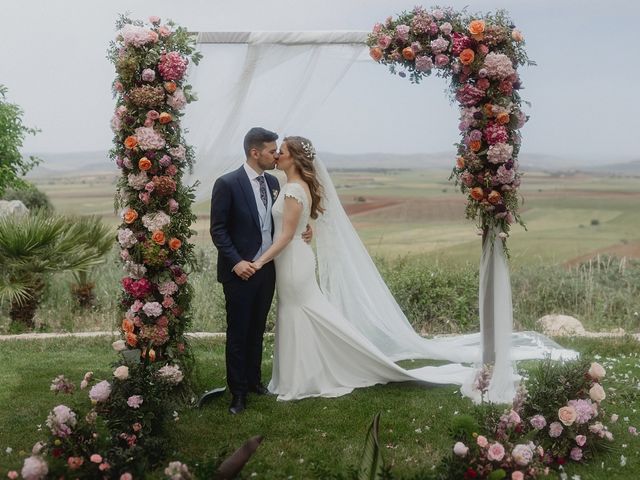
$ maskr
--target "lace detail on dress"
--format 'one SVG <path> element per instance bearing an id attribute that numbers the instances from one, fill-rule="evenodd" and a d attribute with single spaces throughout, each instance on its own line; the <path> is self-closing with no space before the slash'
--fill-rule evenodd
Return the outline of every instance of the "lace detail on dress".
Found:
<path id="1" fill-rule="evenodd" d="M 295 199 L 299 203 L 305 207 L 306 194 L 303 187 L 296 183 L 288 183 L 284 192 L 284 196 Z"/>

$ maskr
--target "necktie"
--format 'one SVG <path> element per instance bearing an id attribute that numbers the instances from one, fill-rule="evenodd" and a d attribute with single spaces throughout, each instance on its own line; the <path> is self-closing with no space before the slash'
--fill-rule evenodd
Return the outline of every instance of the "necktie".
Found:
<path id="1" fill-rule="evenodd" d="M 264 176 L 258 176 L 256 178 L 259 183 L 260 187 L 260 197 L 266 209 L 268 203 L 267 198 L 266 185 Z"/>

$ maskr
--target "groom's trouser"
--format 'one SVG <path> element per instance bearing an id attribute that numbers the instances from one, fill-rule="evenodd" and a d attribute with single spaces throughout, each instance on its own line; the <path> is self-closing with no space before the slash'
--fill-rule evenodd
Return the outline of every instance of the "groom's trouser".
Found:
<path id="1" fill-rule="evenodd" d="M 257 385 L 261 380 L 261 369 L 263 342 L 266 320 L 273 298 L 275 286 L 275 268 L 273 262 L 270 262 L 246 281 L 236 276 L 223 284 L 227 315 L 226 348 L 226 363 L 227 381 L 230 392 L 234 395 L 245 395 L 249 387 Z"/>

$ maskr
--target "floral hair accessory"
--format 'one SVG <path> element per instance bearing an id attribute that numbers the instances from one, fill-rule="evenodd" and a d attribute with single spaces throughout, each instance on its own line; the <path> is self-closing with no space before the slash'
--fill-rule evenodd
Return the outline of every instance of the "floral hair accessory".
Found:
<path id="1" fill-rule="evenodd" d="M 305 142 L 301 142 L 301 145 L 305 153 L 305 156 L 310 160 L 314 160 L 316 156 L 316 152 L 312 144 L 310 143 Z"/>

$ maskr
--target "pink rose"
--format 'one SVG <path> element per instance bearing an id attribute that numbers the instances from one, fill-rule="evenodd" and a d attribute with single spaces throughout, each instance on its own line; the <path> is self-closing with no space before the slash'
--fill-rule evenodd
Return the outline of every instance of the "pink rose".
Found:
<path id="1" fill-rule="evenodd" d="M 102 459 L 101 455 L 97 454 L 92 454 L 90 457 L 90 461 L 97 464 L 102 463 Z"/>
<path id="2" fill-rule="evenodd" d="M 570 455 L 571 459 L 575 461 L 579 461 L 582 459 L 583 455 L 583 453 L 581 449 L 577 447 L 575 447 L 571 450 Z"/>
<path id="3" fill-rule="evenodd" d="M 554 422 L 550 424 L 549 429 L 549 436 L 553 438 L 557 438 L 558 437 L 562 434 L 563 428 L 560 422 Z"/>
<path id="4" fill-rule="evenodd" d="M 11 480 L 18 479 L 19 477 L 18 471 L 12 470 L 7 473 L 7 478 L 9 478 Z"/>
<path id="5" fill-rule="evenodd" d="M 476 440 L 477 445 L 481 447 L 482 448 L 484 448 L 488 446 L 488 442 L 485 436 L 479 435 Z"/>
<path id="6" fill-rule="evenodd" d="M 435 63 L 436 67 L 442 67 L 448 64 L 449 62 L 449 58 L 447 55 L 443 54 L 439 54 L 435 56 Z"/>
<path id="7" fill-rule="evenodd" d="M 482 44 L 478 46 L 478 52 L 482 55 L 487 55 L 489 51 L 489 49 L 487 45 Z"/>
<path id="8" fill-rule="evenodd" d="M 133 476 L 130 473 L 126 472 L 120 476 L 119 480 L 133 480 Z"/>
<path id="9" fill-rule="evenodd" d="M 135 409 L 139 408 L 142 403 L 143 403 L 143 399 L 142 396 L 138 395 L 133 395 L 129 397 L 127 401 L 127 405 L 132 408 Z"/>
<path id="10" fill-rule="evenodd" d="M 378 45 L 383 49 L 384 49 L 388 48 L 391 43 L 391 37 L 387 35 L 381 35 L 378 39 Z"/>
<path id="11" fill-rule="evenodd" d="M 496 442 L 490 445 L 487 454 L 487 458 L 492 461 L 501 461 L 505 454 L 505 449 L 501 444 Z"/>
<path id="12" fill-rule="evenodd" d="M 576 444 L 581 447 L 585 445 L 587 439 L 585 435 L 577 435 L 575 439 L 576 440 Z"/>
<path id="13" fill-rule="evenodd" d="M 150 16 L 149 18 L 149 22 L 152 24 L 156 24 L 160 23 L 161 20 L 160 17 L 156 16 Z"/>
<path id="14" fill-rule="evenodd" d="M 158 28 L 158 32 L 161 37 L 167 37 L 171 35 L 171 29 L 167 26 L 163 25 Z"/>
<path id="15" fill-rule="evenodd" d="M 514 471 L 511 476 L 512 480 L 524 480 L 524 474 L 520 471 Z"/>
<path id="16" fill-rule="evenodd" d="M 630 426 L 628 427 L 628 431 L 631 435 L 635 436 L 638 436 L 638 433 L 636 427 Z"/>

